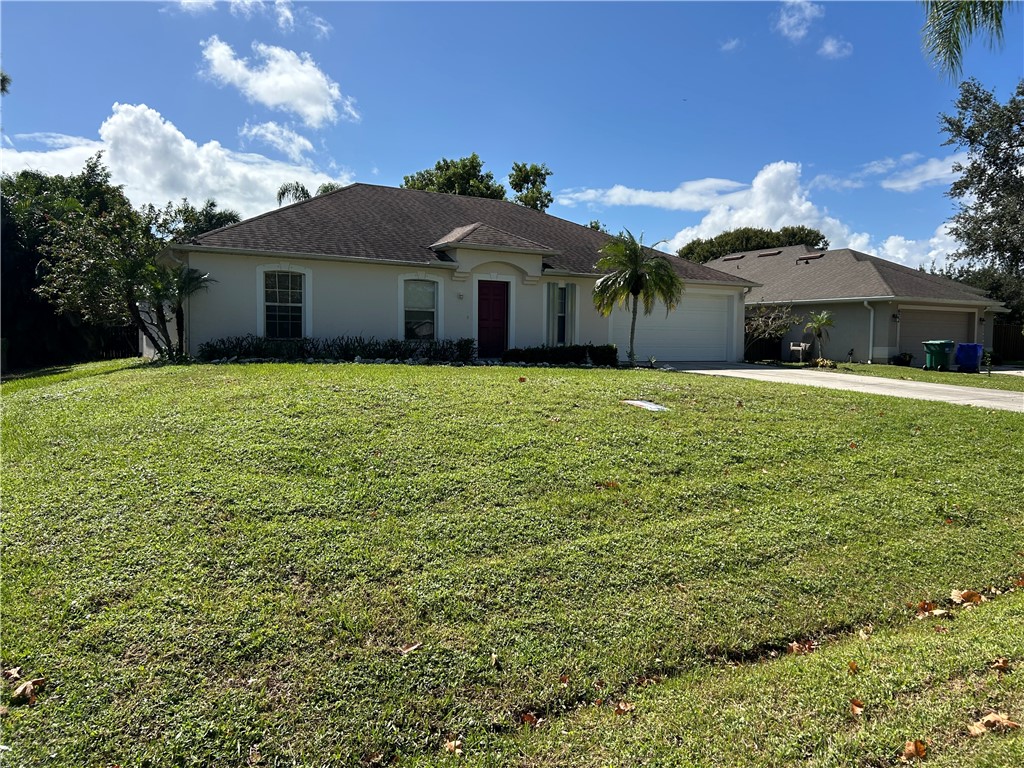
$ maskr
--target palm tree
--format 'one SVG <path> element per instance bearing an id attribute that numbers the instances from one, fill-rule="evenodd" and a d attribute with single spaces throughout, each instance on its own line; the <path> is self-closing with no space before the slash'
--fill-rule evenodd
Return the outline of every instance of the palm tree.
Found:
<path id="1" fill-rule="evenodd" d="M 922 0 L 926 10 L 926 21 L 922 30 L 924 38 L 924 47 L 941 70 L 954 77 L 959 76 L 962 70 L 963 47 L 978 33 L 987 34 L 989 45 L 994 47 L 1003 41 L 1003 16 L 1005 10 L 1016 4 L 1013 0 L 974 0 L 961 2 L 953 0 Z"/>
<path id="2" fill-rule="evenodd" d="M 812 332 L 817 340 L 818 354 L 818 359 L 824 359 L 824 341 L 829 338 L 828 328 L 834 326 L 834 322 L 831 314 L 828 310 L 810 314 L 804 330 Z"/>
<path id="3" fill-rule="evenodd" d="M 276 197 L 279 207 L 286 199 L 292 202 L 298 202 L 310 199 L 311 196 L 307 188 L 299 181 L 283 183 L 277 193 Z"/>
<path id="4" fill-rule="evenodd" d="M 598 270 L 606 273 L 596 283 L 593 297 L 595 308 L 603 315 L 608 316 L 617 304 L 629 309 L 629 297 L 633 298 L 628 357 L 631 365 L 635 365 L 635 333 L 639 302 L 643 303 L 645 315 L 650 314 L 659 299 L 669 312 L 679 304 L 685 286 L 666 255 L 644 247 L 642 233 L 639 241 L 627 230 L 611 240 L 601 249 L 602 256 L 596 264 Z"/>
<path id="5" fill-rule="evenodd" d="M 0 94 L 5 95 L 9 93 L 9 89 L 11 82 L 11 78 L 7 73 L 0 70 Z"/>
<path id="6" fill-rule="evenodd" d="M 279 207 L 286 199 L 292 202 L 298 202 L 310 199 L 313 195 L 310 194 L 307 187 L 298 181 L 283 183 L 277 193 L 277 200 Z M 344 186 L 335 182 L 325 182 L 318 186 L 315 196 L 320 196 L 336 190 L 340 189 Z"/>

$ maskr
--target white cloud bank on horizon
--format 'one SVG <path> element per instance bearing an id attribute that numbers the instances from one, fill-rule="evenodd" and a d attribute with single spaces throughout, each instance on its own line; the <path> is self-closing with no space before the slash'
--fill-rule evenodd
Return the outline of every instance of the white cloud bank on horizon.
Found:
<path id="1" fill-rule="evenodd" d="M 231 47 L 214 35 L 201 43 L 207 68 L 203 73 L 219 84 L 234 86 L 251 102 L 260 104 L 268 108 L 292 113 L 300 118 L 306 126 L 317 129 L 341 119 L 358 123 L 361 119 L 353 98 L 341 94 L 340 86 L 319 69 L 308 53 L 298 54 L 285 48 L 253 42 L 253 51 L 261 63 L 251 66 L 249 60 L 237 56 Z"/>
<path id="2" fill-rule="evenodd" d="M 188 138 L 172 123 L 149 106 L 114 103 L 111 115 L 100 126 L 98 140 L 59 134 L 20 134 L 13 137 L 14 145 L 3 148 L 3 169 L 6 174 L 31 169 L 50 174 L 72 175 L 81 172 L 88 158 L 101 151 L 114 183 L 124 186 L 126 194 L 136 207 L 149 203 L 160 205 L 186 197 L 198 204 L 209 198 L 215 199 L 219 207 L 237 210 L 245 219 L 276 207 L 276 192 L 283 183 L 299 181 L 311 190 L 328 181 L 345 185 L 353 182 L 353 175 L 345 171 L 333 177 L 304 165 L 274 160 L 259 154 L 231 151 L 214 140 L 201 145 Z M 26 143 L 41 144 L 42 150 L 22 150 L 17 147 Z"/>
<path id="3" fill-rule="evenodd" d="M 721 179 L 707 179 L 684 182 L 671 192 L 639 190 L 617 185 L 607 189 L 572 190 L 556 195 L 556 202 L 569 208 L 581 203 L 596 206 L 647 206 L 669 210 L 706 212 L 698 224 L 681 230 L 666 242 L 664 250 L 673 252 L 696 238 L 711 238 L 726 231 L 742 227 L 757 227 L 777 230 L 784 226 L 802 225 L 818 229 L 829 239 L 832 248 L 848 247 L 912 267 L 942 265 L 946 255 L 956 249 L 956 243 L 948 234 L 945 224 L 939 226 L 929 238 L 916 241 L 894 234 L 878 242 L 867 232 L 853 232 L 849 226 L 817 206 L 810 198 L 810 188 L 801 184 L 801 167 L 799 163 L 780 161 L 764 165 L 749 184 Z"/>

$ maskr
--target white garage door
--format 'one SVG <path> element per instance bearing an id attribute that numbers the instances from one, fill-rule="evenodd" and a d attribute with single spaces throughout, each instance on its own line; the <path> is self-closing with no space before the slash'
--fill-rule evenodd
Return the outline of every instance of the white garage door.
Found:
<path id="1" fill-rule="evenodd" d="M 680 306 L 666 316 L 664 305 L 658 304 L 650 315 L 644 316 L 642 304 L 638 314 L 636 334 L 636 360 L 644 363 L 652 356 L 661 361 L 727 361 L 728 336 L 730 325 L 730 302 L 728 296 L 703 296 L 684 293 Z M 620 359 L 625 360 L 628 354 L 631 313 L 620 308 L 613 314 L 612 340 L 618 346 Z"/>
<path id="2" fill-rule="evenodd" d="M 900 334 L 899 351 L 912 353 L 916 360 L 924 360 L 923 342 L 933 340 L 952 340 L 956 342 L 974 342 L 973 330 L 974 314 L 970 312 L 937 311 L 900 309 Z"/>

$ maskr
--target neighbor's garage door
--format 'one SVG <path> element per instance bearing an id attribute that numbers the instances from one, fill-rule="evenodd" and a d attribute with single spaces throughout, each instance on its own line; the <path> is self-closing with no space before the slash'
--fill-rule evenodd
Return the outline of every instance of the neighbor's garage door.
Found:
<path id="1" fill-rule="evenodd" d="M 636 336 L 636 356 L 638 362 L 645 362 L 652 356 L 661 361 L 727 361 L 730 301 L 728 296 L 703 296 L 684 293 L 680 306 L 666 316 L 664 305 L 658 304 L 650 315 L 644 315 L 642 303 L 638 314 Z M 619 358 L 625 360 L 628 354 L 631 313 L 620 308 L 613 315 L 612 339 L 619 349 Z"/>
<path id="2" fill-rule="evenodd" d="M 917 310 L 901 309 L 900 314 L 900 336 L 899 351 L 912 353 L 916 360 L 924 360 L 923 342 L 933 340 L 952 340 L 959 343 L 974 341 L 973 325 L 974 319 L 974 312 Z"/>

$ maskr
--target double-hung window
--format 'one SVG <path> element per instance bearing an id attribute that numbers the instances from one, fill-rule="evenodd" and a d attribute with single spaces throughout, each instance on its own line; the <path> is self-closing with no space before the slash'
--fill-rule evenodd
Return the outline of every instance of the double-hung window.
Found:
<path id="1" fill-rule="evenodd" d="M 575 320 L 576 286 L 572 284 L 560 284 L 550 283 L 547 288 L 547 346 L 557 346 L 570 345 L 575 342 Z"/>
<path id="2" fill-rule="evenodd" d="M 404 339 L 409 340 L 436 340 L 438 295 L 438 283 L 431 280 L 420 280 L 410 279 L 404 281 Z"/>
<path id="3" fill-rule="evenodd" d="M 265 271 L 264 276 L 264 306 L 265 318 L 264 331 L 266 337 L 284 339 L 299 338 L 303 337 L 303 314 L 305 286 L 303 274 L 297 272 L 279 271 Z"/>

